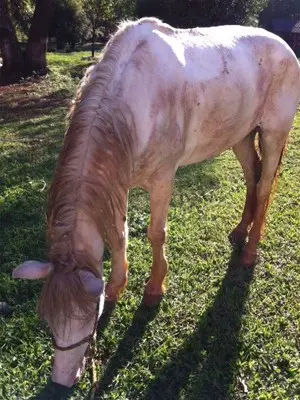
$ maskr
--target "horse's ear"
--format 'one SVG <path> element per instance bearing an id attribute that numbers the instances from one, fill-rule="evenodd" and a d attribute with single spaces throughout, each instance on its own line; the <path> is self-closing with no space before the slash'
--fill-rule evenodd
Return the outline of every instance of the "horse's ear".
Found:
<path id="1" fill-rule="evenodd" d="M 53 269 L 53 265 L 50 263 L 43 263 L 36 261 L 27 261 L 15 268 L 12 273 L 12 277 L 15 279 L 25 279 L 34 280 L 44 278 L 46 278 L 50 273 Z"/>

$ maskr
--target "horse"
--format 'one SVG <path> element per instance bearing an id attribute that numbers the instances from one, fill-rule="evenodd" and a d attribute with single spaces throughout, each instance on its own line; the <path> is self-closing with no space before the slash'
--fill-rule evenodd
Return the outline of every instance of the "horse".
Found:
<path id="1" fill-rule="evenodd" d="M 50 191 L 47 218 L 49 249 L 49 262 L 26 261 L 13 271 L 13 278 L 30 279 L 46 278 L 39 302 L 39 314 L 47 321 L 52 331 L 55 354 L 52 370 L 52 381 L 70 387 L 79 379 L 84 369 L 85 354 L 103 308 L 104 300 L 115 304 L 126 284 L 128 269 L 126 251 L 128 239 L 127 214 L 128 191 L 134 187 L 140 187 L 149 193 L 151 216 L 148 233 L 153 253 L 151 276 L 144 289 L 144 302 L 150 306 L 159 303 L 165 290 L 164 281 L 168 267 L 164 247 L 166 235 L 166 222 L 176 170 L 180 167 L 209 159 L 231 148 L 242 167 L 247 188 L 245 204 L 241 220 L 230 235 L 230 241 L 241 249 L 240 263 L 247 268 L 254 266 L 272 188 L 277 176 L 300 96 L 300 70 L 298 61 L 290 48 L 281 38 L 260 28 L 228 26 L 188 29 L 176 29 L 154 18 L 146 18 L 122 23 L 106 45 L 101 60 L 87 70 L 79 86 L 74 103 L 70 111 L 68 127 Z M 108 284 L 104 286 L 103 271 L 103 254 L 105 244 L 111 248 L 112 267 Z"/>

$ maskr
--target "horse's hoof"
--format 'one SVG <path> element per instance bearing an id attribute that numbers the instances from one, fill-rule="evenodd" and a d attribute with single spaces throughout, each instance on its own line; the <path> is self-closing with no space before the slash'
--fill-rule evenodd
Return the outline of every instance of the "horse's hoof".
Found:
<path id="1" fill-rule="evenodd" d="M 147 293 L 145 290 L 142 302 L 146 307 L 155 307 L 159 305 L 163 297 L 163 293 Z"/>
<path id="2" fill-rule="evenodd" d="M 120 295 L 120 291 L 110 290 L 112 289 L 109 288 L 105 289 L 105 300 L 111 302 L 117 302 L 119 299 Z"/>
<path id="3" fill-rule="evenodd" d="M 232 246 L 233 247 L 237 249 L 241 249 L 244 247 L 247 237 L 247 232 L 237 229 L 234 229 L 229 235 L 228 237 L 230 242 Z"/>
<path id="4" fill-rule="evenodd" d="M 240 260 L 240 264 L 241 266 L 250 268 L 254 266 L 256 262 L 257 257 L 257 253 L 255 252 L 249 252 L 245 250 L 244 250 L 241 256 Z"/>
<path id="5" fill-rule="evenodd" d="M 125 287 L 125 285 L 120 286 L 116 286 L 109 284 L 108 284 L 105 289 L 105 302 L 112 303 L 117 303 Z"/>

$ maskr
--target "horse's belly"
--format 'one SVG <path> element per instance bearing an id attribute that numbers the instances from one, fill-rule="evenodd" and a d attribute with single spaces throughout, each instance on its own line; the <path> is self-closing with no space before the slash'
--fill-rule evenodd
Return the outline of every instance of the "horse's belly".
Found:
<path id="1" fill-rule="evenodd" d="M 209 124 L 203 124 L 198 130 L 195 128 L 187 134 L 185 150 L 180 159 L 178 165 L 181 166 L 200 162 L 216 156 L 238 143 L 252 131 L 258 125 L 258 119 L 254 112 L 252 117 L 232 122 L 221 122 L 217 125 L 213 127 Z"/>
<path id="2" fill-rule="evenodd" d="M 191 151 L 185 153 L 181 158 L 179 162 L 179 166 L 183 166 L 191 164 L 198 163 L 203 161 L 214 157 L 220 154 L 226 150 L 230 148 L 240 141 L 243 137 L 247 135 L 248 131 L 246 131 L 244 135 L 238 135 L 239 139 L 235 138 L 233 141 L 231 136 L 231 138 L 226 137 L 219 140 L 215 139 L 197 144 L 195 146 Z"/>
<path id="3" fill-rule="evenodd" d="M 180 159 L 178 165 L 182 166 L 188 164 L 199 162 L 217 155 L 229 148 L 233 146 L 245 137 L 257 124 L 259 120 L 263 96 L 258 97 L 255 83 L 250 84 L 237 74 L 236 78 L 227 77 L 202 84 L 202 93 L 199 88 L 198 108 L 190 102 L 189 118 L 186 118 L 183 128 L 185 139 L 185 150 Z M 255 82 L 255 77 L 252 77 L 251 82 Z"/>

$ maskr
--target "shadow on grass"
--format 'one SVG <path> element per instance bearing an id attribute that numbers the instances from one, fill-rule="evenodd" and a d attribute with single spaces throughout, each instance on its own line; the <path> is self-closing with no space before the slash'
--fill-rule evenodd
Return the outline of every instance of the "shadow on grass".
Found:
<path id="1" fill-rule="evenodd" d="M 48 94 L 42 95 L 39 97 L 33 97 L 32 92 L 26 93 L 22 96 L 18 96 L 14 102 L 4 101 L 0 101 L 1 112 L 0 115 L 2 122 L 7 123 L 26 121 L 32 118 L 38 118 L 48 114 L 54 110 L 62 108 L 65 110 L 69 105 L 71 96 L 66 89 L 58 89 L 56 92 Z"/>
<path id="2" fill-rule="evenodd" d="M 75 388 L 68 388 L 58 384 L 54 383 L 53 382 L 49 380 L 45 387 L 36 395 L 30 398 L 30 400 L 66 400 L 71 399 L 72 395 L 74 394 Z"/>
<path id="3" fill-rule="evenodd" d="M 236 364 L 238 356 L 240 343 L 239 337 L 245 302 L 248 296 L 250 284 L 253 278 L 253 269 L 239 266 L 238 261 L 239 253 L 233 252 L 229 263 L 227 272 L 213 304 L 200 319 L 194 332 L 187 340 L 183 346 L 162 369 L 158 371 L 154 380 L 148 388 L 147 393 L 142 398 L 146 400 L 162 399 L 167 400 L 183 398 L 190 399 L 213 400 L 230 399 L 235 389 L 237 367 Z"/>
<path id="4" fill-rule="evenodd" d="M 101 399 L 103 395 L 107 392 L 114 378 L 118 373 L 133 358 L 135 350 L 144 334 L 149 322 L 153 320 L 159 311 L 159 306 L 151 308 L 147 307 L 142 303 L 137 310 L 133 319 L 132 324 L 121 341 L 116 351 L 110 360 L 100 381 L 95 396 L 96 399 Z"/>
<path id="5" fill-rule="evenodd" d="M 36 291 L 39 286 L 37 282 L 10 281 L 10 275 L 13 268 L 26 259 L 44 259 L 46 254 L 45 231 L 46 209 L 46 201 L 49 185 L 55 169 L 56 160 L 63 140 L 63 134 L 58 134 L 62 129 L 64 123 L 61 119 L 61 111 L 49 107 L 43 120 L 33 123 L 27 119 L 16 124 L 14 134 L 0 139 L 1 154 L 0 161 L 0 195 L 3 199 L 0 212 L 1 216 L 0 259 L 1 270 L 0 275 L 0 290 L 2 301 L 6 301 L 10 304 L 20 304 L 36 297 Z"/>
<path id="6" fill-rule="evenodd" d="M 185 192 L 187 189 L 191 192 L 196 191 L 197 196 L 203 196 L 207 193 L 214 189 L 219 188 L 220 184 L 220 179 L 216 173 L 216 170 L 218 162 L 217 158 L 213 158 L 202 162 L 201 163 L 188 165 L 183 168 L 179 168 L 176 173 L 174 189 L 174 193 L 178 195 Z"/>
<path id="7" fill-rule="evenodd" d="M 233 252 L 226 274 L 213 304 L 200 319 L 194 332 L 187 340 L 181 348 L 162 369 L 158 371 L 154 380 L 147 390 L 146 394 L 139 398 L 144 400 L 165 399 L 175 400 L 180 398 L 208 400 L 226 400 L 232 398 L 235 388 L 237 368 L 236 364 L 239 351 L 239 337 L 245 302 L 248 296 L 250 284 L 253 277 L 253 269 L 238 266 L 239 253 Z M 148 323 L 154 319 L 159 311 L 159 307 L 148 309 L 142 303 L 136 312 L 131 325 L 108 364 L 98 386 L 95 398 L 100 399 L 107 395 L 114 378 L 133 357 L 136 349 L 147 328 Z M 68 399 L 74 394 L 72 390 L 55 385 L 49 382 L 34 399 Z M 108 326 L 113 309 L 108 309 L 99 321 L 98 335 Z M 243 398 L 242 392 L 240 398 Z"/>
<path id="8" fill-rule="evenodd" d="M 145 395 L 139 398 L 146 400 L 162 399 L 167 400 L 175 400 L 180 398 L 216 400 L 227 399 L 234 393 L 236 378 L 236 365 L 239 349 L 239 335 L 245 302 L 248 296 L 250 284 L 253 278 L 253 269 L 238 266 L 239 254 L 234 251 L 229 262 L 228 269 L 214 302 L 199 321 L 194 333 L 190 336 L 183 346 L 157 374 Z M 99 383 L 95 398 L 100 399 L 107 395 L 114 378 L 123 367 L 132 359 L 135 350 L 146 329 L 148 323 L 155 318 L 159 308 L 149 309 L 142 304 L 137 311 L 130 327 L 107 366 L 105 371 Z M 100 330 L 105 329 L 110 317 L 110 313 L 104 316 Z"/>

